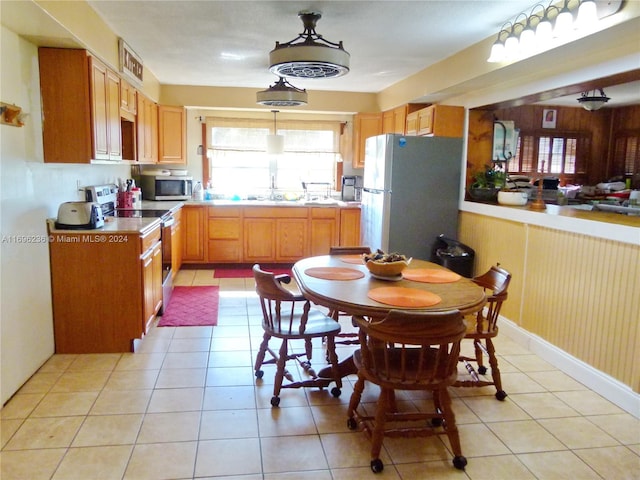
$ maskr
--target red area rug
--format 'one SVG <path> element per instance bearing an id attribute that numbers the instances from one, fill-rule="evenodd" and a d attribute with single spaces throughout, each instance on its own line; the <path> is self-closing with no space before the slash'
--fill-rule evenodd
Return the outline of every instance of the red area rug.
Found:
<path id="1" fill-rule="evenodd" d="M 219 286 L 196 286 L 192 287 L 180 286 L 175 286 L 169 304 L 166 308 L 158 323 L 158 327 L 172 326 L 170 327 L 185 326 L 213 326 L 217 324 L 219 296 Z"/>
<path id="2" fill-rule="evenodd" d="M 253 273 L 251 268 L 216 268 L 213 277 L 216 278 L 253 278 Z M 290 268 L 274 268 L 262 267 L 265 271 L 274 272 L 276 275 L 281 274 L 286 274 L 290 276 L 292 275 Z"/>

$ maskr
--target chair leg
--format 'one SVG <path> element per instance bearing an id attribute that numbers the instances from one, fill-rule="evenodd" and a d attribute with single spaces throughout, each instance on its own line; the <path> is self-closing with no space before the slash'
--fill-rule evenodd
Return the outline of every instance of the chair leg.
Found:
<path id="1" fill-rule="evenodd" d="M 349 404 L 347 413 L 349 421 L 353 421 L 354 413 L 360 403 L 362 394 L 364 390 L 365 382 L 364 377 L 359 376 L 354 386 L 353 392 L 351 396 Z M 355 425 L 353 427 L 355 430 Z"/>
<path id="2" fill-rule="evenodd" d="M 487 352 L 489 356 L 489 362 L 491 369 L 491 373 L 493 382 L 496 388 L 496 393 L 495 395 L 498 400 L 504 400 L 507 396 L 506 392 L 502 389 L 501 376 L 496 355 L 495 354 L 495 349 L 492 341 L 489 337 L 486 340 L 486 346 Z"/>
<path id="3" fill-rule="evenodd" d="M 473 343 L 474 343 L 474 346 L 476 361 L 478 367 L 477 372 L 482 375 L 486 374 L 486 370 L 487 370 L 483 363 L 483 352 L 480 344 L 480 340 L 475 339 Z"/>
<path id="4" fill-rule="evenodd" d="M 372 432 L 372 437 L 371 458 L 372 462 L 379 459 L 381 449 L 384 437 L 384 433 L 387 413 L 389 410 L 389 406 L 390 392 L 386 389 L 382 389 L 377 404 L 375 414 L 375 423 Z"/>
<path id="5" fill-rule="evenodd" d="M 433 392 L 434 396 L 434 402 L 440 405 L 444 419 L 444 427 L 454 455 L 453 463 L 456 468 L 463 470 L 467 463 L 466 459 L 462 454 L 462 452 L 459 435 L 455 419 L 455 415 L 452 408 L 452 403 L 447 389 L 444 388 Z"/>
<path id="6" fill-rule="evenodd" d="M 279 406 L 279 394 L 282 386 L 286 371 L 286 363 L 288 356 L 288 348 L 287 341 L 284 339 L 280 348 L 275 377 L 274 386 L 274 393 L 271 402 L 272 406 Z"/>
<path id="7" fill-rule="evenodd" d="M 311 365 L 312 353 L 312 343 L 311 339 L 305 339 L 305 354 L 306 360 L 301 360 L 297 357 L 299 363 L 305 372 L 313 378 L 317 378 L 317 374 L 313 369 Z"/>
<path id="8" fill-rule="evenodd" d="M 271 337 L 265 333 L 257 354 L 254 366 L 254 370 L 256 378 L 262 378 L 264 372 L 261 369 L 262 364 L 263 364 L 268 347 L 268 343 Z"/>

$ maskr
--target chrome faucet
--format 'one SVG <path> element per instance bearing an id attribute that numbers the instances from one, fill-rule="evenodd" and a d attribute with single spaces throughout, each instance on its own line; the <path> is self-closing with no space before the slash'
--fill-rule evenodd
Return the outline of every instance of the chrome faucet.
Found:
<path id="1" fill-rule="evenodd" d="M 276 191 L 276 182 L 275 175 L 271 175 L 270 194 L 270 200 L 275 200 L 276 198 L 275 189 Z"/>

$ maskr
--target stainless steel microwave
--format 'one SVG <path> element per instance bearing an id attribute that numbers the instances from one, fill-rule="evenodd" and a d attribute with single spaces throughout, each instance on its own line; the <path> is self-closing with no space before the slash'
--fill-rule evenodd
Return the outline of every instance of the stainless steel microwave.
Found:
<path id="1" fill-rule="evenodd" d="M 151 200 L 186 200 L 191 199 L 193 178 L 189 176 L 184 176 L 142 175 L 139 181 L 139 185 L 142 190 L 142 195 L 144 199 Z"/>

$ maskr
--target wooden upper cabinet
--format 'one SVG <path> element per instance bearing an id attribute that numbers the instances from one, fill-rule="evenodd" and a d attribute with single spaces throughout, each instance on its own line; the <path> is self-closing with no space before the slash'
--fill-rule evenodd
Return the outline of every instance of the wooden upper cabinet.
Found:
<path id="1" fill-rule="evenodd" d="M 109 160 L 109 152 L 108 129 L 109 120 L 107 94 L 108 89 L 107 86 L 107 69 L 102 63 L 90 57 L 91 99 L 91 111 L 93 130 L 93 149 L 92 153 L 94 159 L 105 160 Z"/>
<path id="2" fill-rule="evenodd" d="M 382 133 L 387 134 L 405 134 L 406 123 L 406 119 L 408 107 L 407 104 L 387 111 L 383 112 L 383 128 Z"/>
<path id="3" fill-rule="evenodd" d="M 95 58 L 90 56 L 89 60 L 90 66 L 91 107 L 93 134 L 93 158 L 97 160 L 122 160 L 122 145 L 120 121 L 120 77 Z"/>
<path id="4" fill-rule="evenodd" d="M 162 105 L 158 107 L 158 126 L 159 146 L 158 163 L 186 164 L 186 117 L 184 107 L 164 106 Z"/>
<path id="5" fill-rule="evenodd" d="M 137 97 L 137 141 L 137 159 L 139 163 L 156 163 L 158 160 L 158 108 L 157 104 L 147 97 L 138 92 Z"/>
<path id="6" fill-rule="evenodd" d="M 464 107 L 444 105 L 431 105 L 431 106 L 412 112 L 407 115 L 406 126 L 406 133 L 409 135 L 428 136 L 463 137 L 464 117 Z"/>
<path id="7" fill-rule="evenodd" d="M 38 48 L 43 125 L 43 146 L 45 163 L 90 163 L 92 154 L 91 106 L 89 79 L 89 59 L 85 50 L 72 49 Z"/>
<path id="8" fill-rule="evenodd" d="M 108 69 L 107 72 L 107 93 L 108 115 L 109 160 L 123 160 L 122 149 L 122 136 L 120 110 L 120 78 L 116 73 Z"/>
<path id="9" fill-rule="evenodd" d="M 137 111 L 137 91 L 130 83 L 125 80 L 121 80 L 120 86 L 121 112 L 122 116 L 135 115 Z"/>
<path id="10" fill-rule="evenodd" d="M 394 130 L 395 126 L 394 123 L 394 119 L 393 110 L 390 110 L 383 112 L 383 116 L 382 133 L 384 134 L 391 133 L 395 133 Z"/>
<path id="11" fill-rule="evenodd" d="M 380 113 L 359 113 L 354 116 L 354 127 L 353 138 L 354 142 L 353 151 L 353 158 L 352 160 L 354 168 L 364 168 L 365 158 L 365 143 L 367 138 L 382 134 L 383 130 L 383 115 Z"/>
<path id="12" fill-rule="evenodd" d="M 43 112 L 43 139 L 44 159 L 45 163 L 89 163 L 93 160 L 122 160 L 122 143 L 120 125 L 120 77 L 85 50 L 77 49 L 38 48 L 41 98 Z"/>

